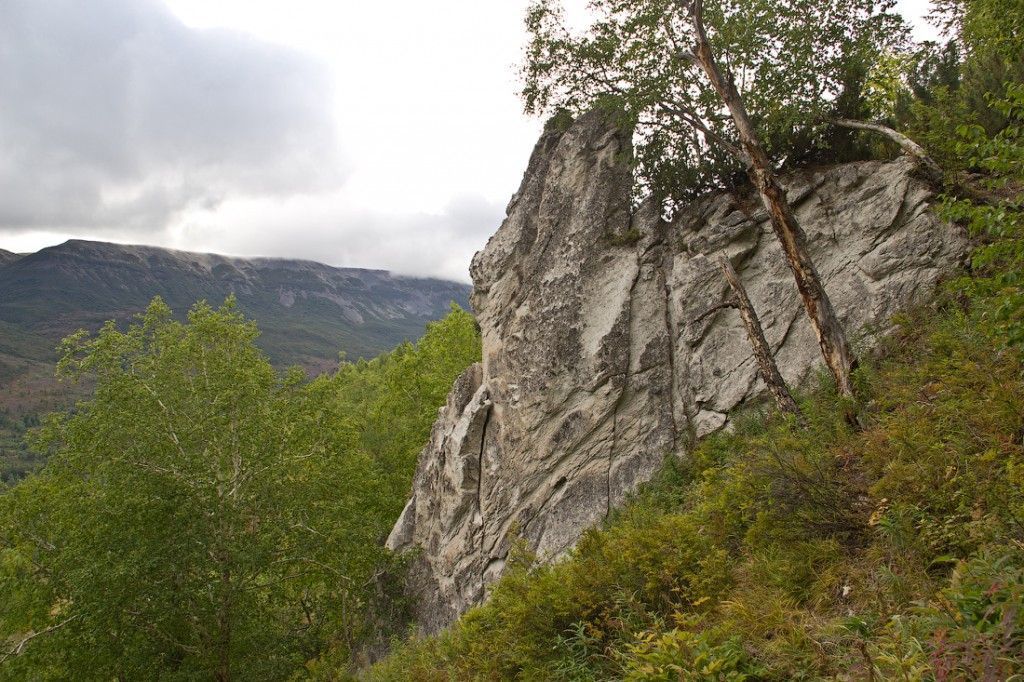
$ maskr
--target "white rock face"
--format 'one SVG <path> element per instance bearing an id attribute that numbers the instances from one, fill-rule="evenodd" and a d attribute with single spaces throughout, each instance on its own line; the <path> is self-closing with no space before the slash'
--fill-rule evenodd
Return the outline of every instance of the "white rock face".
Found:
<path id="1" fill-rule="evenodd" d="M 821 365 L 819 350 L 791 276 L 759 202 L 718 195 L 694 203 L 668 223 L 649 205 L 630 210 L 629 139 L 596 114 L 587 114 L 564 132 L 546 132 L 538 143 L 520 189 L 510 203 L 506 220 L 473 262 L 473 304 L 483 333 L 483 363 L 469 369 L 456 383 L 420 457 L 412 497 L 387 542 L 396 551 L 419 548 L 410 583 L 419 622 L 426 632 L 438 631 L 485 596 L 485 587 L 502 573 L 511 541 L 521 535 L 542 557 L 555 558 L 570 549 L 585 529 L 598 523 L 640 483 L 650 478 L 667 455 L 682 456 L 695 440 L 726 426 L 733 409 L 761 398 L 764 390 L 737 311 L 727 309 L 697 321 L 701 314 L 727 298 L 729 289 L 714 261 L 720 252 L 729 256 L 748 289 L 786 380 L 797 385 Z M 788 178 L 785 184 L 835 307 L 857 346 L 867 347 L 897 311 L 931 295 L 940 278 L 954 270 L 967 252 L 965 237 L 929 212 L 930 189 L 915 178 L 909 161 L 856 163 Z"/>

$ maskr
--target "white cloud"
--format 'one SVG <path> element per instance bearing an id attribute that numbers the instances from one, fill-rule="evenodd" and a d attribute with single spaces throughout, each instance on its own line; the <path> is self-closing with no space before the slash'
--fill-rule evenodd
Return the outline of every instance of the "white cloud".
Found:
<path id="1" fill-rule="evenodd" d="M 400 274 L 436 276 L 468 282 L 468 265 L 473 253 L 483 245 L 504 216 L 504 204 L 495 204 L 477 195 L 457 196 L 437 212 L 388 211 L 386 206 L 371 210 L 348 205 L 337 197 L 326 195 L 321 197 L 286 200 L 249 199 L 232 201 L 205 215 L 195 213 L 183 224 L 177 241 L 169 245 L 179 248 L 226 253 L 243 256 L 287 256 L 315 260 L 337 266 L 384 267 Z M 288 230 L 287 225 L 301 226 Z"/>
<path id="2" fill-rule="evenodd" d="M 508 199 L 517 188 L 541 123 L 524 117 L 516 93 L 515 65 L 525 38 L 521 19 L 528 0 L 393 0 L 387 4 L 357 0 L 164 0 L 0 0 L 0 196 L 0 248 L 27 251 L 75 236 L 238 254 L 313 258 L 330 264 L 381 268 L 467 280 L 470 257 L 498 227 Z M 900 0 L 900 8 L 926 36 L 927 0 Z M 582 18 L 586 0 L 567 0 L 571 15 Z"/>

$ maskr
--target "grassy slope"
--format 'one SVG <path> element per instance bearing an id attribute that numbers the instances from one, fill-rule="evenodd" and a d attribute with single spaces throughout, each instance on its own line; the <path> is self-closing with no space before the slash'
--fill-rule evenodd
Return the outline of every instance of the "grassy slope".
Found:
<path id="1" fill-rule="evenodd" d="M 673 462 L 605 527 L 586 534 L 570 560 L 551 566 L 535 565 L 525 553 L 485 606 L 471 612 L 446 636 L 406 644 L 365 675 L 368 680 L 520 679 L 806 679 L 841 677 L 868 680 L 870 667 L 879 678 L 920 679 L 927 669 L 953 671 L 952 680 L 1024 671 L 1024 476 L 1022 358 L 979 330 L 969 312 L 925 310 L 904 324 L 884 359 L 859 375 L 866 400 L 863 431 L 853 432 L 838 416 L 837 402 L 823 389 L 802 401 L 812 423 L 805 431 L 778 417 L 752 414 L 736 432 L 705 440 L 685 462 Z"/>
<path id="2" fill-rule="evenodd" d="M 856 431 L 839 416 L 846 410 L 826 386 L 802 398 L 806 429 L 777 414 L 748 414 L 733 433 L 715 435 L 680 459 L 670 458 L 663 472 L 600 529 L 586 533 L 568 560 L 544 566 L 521 550 L 485 605 L 472 611 L 440 637 L 397 644 L 390 657 L 362 674 L 367 680 L 559 679 L 698 680 L 1024 680 L 1024 279 L 1024 85 L 1009 84 L 1004 98 L 992 103 L 1011 123 L 992 138 L 969 126 L 943 144 L 984 172 L 975 189 L 989 196 L 979 203 L 945 197 L 941 212 L 966 227 L 976 240 L 970 271 L 948 285 L 934 305 L 902 320 L 886 348 L 857 372 L 860 426 Z"/>

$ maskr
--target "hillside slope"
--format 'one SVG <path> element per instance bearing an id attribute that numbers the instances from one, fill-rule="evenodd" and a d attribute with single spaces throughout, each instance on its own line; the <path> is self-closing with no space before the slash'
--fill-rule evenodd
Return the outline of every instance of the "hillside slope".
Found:
<path id="1" fill-rule="evenodd" d="M 444 316 L 452 302 L 468 307 L 468 285 L 433 279 L 399 277 L 380 270 L 337 268 L 310 261 L 275 259 L 245 259 L 148 247 L 75 240 L 28 255 L 0 251 L 0 479 L 16 478 L 36 464 L 25 450 L 21 435 L 45 413 L 70 401 L 69 387 L 54 381 L 55 349 L 62 337 L 80 328 L 95 331 L 108 319 L 124 323 L 143 310 L 154 296 L 160 296 L 182 317 L 198 299 L 217 305 L 233 293 L 243 314 L 258 321 L 262 333 L 257 343 L 277 367 L 299 364 L 313 375 L 336 367 L 340 351 L 351 359 L 375 357 L 404 341 L 420 338 L 428 322 Z"/>
<path id="2" fill-rule="evenodd" d="M 566 561 L 548 565 L 519 544 L 487 604 L 471 611 L 440 637 L 412 640 L 362 677 L 368 680 L 811 680 L 1016 680 L 1024 670 L 1024 455 L 1021 416 L 1024 412 L 1024 357 L 1009 351 L 978 322 L 991 307 L 979 302 L 966 314 L 951 301 L 905 317 L 882 362 L 860 371 L 863 430 L 851 430 L 830 390 L 820 390 L 800 401 L 809 423 L 797 429 L 791 419 L 748 412 L 733 433 L 716 434 L 681 459 L 670 459 L 659 475 L 600 528 L 588 531 Z"/>
<path id="3" fill-rule="evenodd" d="M 263 346 L 274 361 L 280 364 L 302 364 L 314 369 L 332 363 L 340 349 L 352 357 L 372 357 L 406 339 L 418 338 L 427 321 L 443 316 L 452 300 L 465 306 L 469 289 L 466 285 L 438 280 L 397 277 L 384 271 L 333 267 L 309 261 L 274 259 L 242 259 L 148 247 L 75 240 L 14 259 L 0 267 L 0 321 L 32 334 L 54 340 L 77 328 L 94 328 L 109 319 L 124 320 L 143 309 L 152 297 L 159 295 L 177 312 L 183 312 L 201 298 L 215 304 L 234 293 L 243 312 L 259 321 L 264 332 Z"/>

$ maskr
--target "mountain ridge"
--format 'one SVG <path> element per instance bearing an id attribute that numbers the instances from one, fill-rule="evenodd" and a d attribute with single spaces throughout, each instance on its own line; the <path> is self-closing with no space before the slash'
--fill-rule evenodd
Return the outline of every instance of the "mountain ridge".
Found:
<path id="1" fill-rule="evenodd" d="M 37 466 L 34 458 L 25 449 L 23 434 L 45 412 L 67 407 L 84 389 L 60 383 L 53 376 L 59 339 L 81 328 L 94 333 L 109 319 L 122 326 L 143 311 L 155 296 L 160 296 L 181 320 L 198 300 L 217 306 L 233 294 L 242 313 L 257 322 L 261 333 L 257 343 L 277 367 L 299 365 L 312 375 L 334 370 L 341 354 L 349 358 L 371 358 L 422 335 L 428 322 L 446 315 L 452 302 L 468 308 L 469 285 L 437 279 L 400 276 L 382 270 L 337 267 L 299 259 L 245 258 L 85 240 L 70 240 L 26 255 L 0 250 L 0 479 L 15 478 Z"/>
<path id="2" fill-rule="evenodd" d="M 2 249 L 0 249 L 0 267 L 2 267 L 20 259 L 22 255 Z"/>
<path id="3" fill-rule="evenodd" d="M 9 256 L 18 259 L 45 253 L 65 251 L 75 248 L 102 248 L 140 255 L 147 254 L 162 254 L 182 256 L 194 261 L 200 260 L 282 264 L 292 263 L 318 266 L 336 270 L 367 272 L 387 274 L 397 279 L 419 279 L 447 281 L 439 278 L 419 277 L 395 274 L 383 268 L 375 268 L 336 266 L 311 259 L 264 256 L 236 256 L 214 252 L 207 252 L 139 244 L 126 244 L 86 239 L 72 238 L 58 244 L 42 248 L 35 252 L 18 254 L 0 248 L 0 259 Z"/>
<path id="4" fill-rule="evenodd" d="M 0 253 L 0 321 L 54 339 L 79 327 L 94 328 L 110 318 L 123 322 L 159 295 L 180 315 L 200 299 L 216 305 L 234 293 L 242 311 L 260 322 L 264 333 L 274 337 L 287 331 L 293 342 L 286 348 L 272 341 L 266 350 L 277 363 L 297 363 L 316 370 L 324 356 L 326 343 L 353 357 L 372 357 L 406 339 L 418 338 L 427 321 L 443 315 L 452 301 L 466 307 L 470 286 L 445 280 L 394 275 L 384 270 L 336 267 L 305 259 L 242 258 L 135 245 L 123 245 L 87 240 L 72 240 L 15 258 Z M 308 329 L 301 318 L 315 319 L 314 327 L 339 333 L 334 337 Z M 302 350 L 294 344 L 296 327 L 301 338 L 316 348 Z"/>

